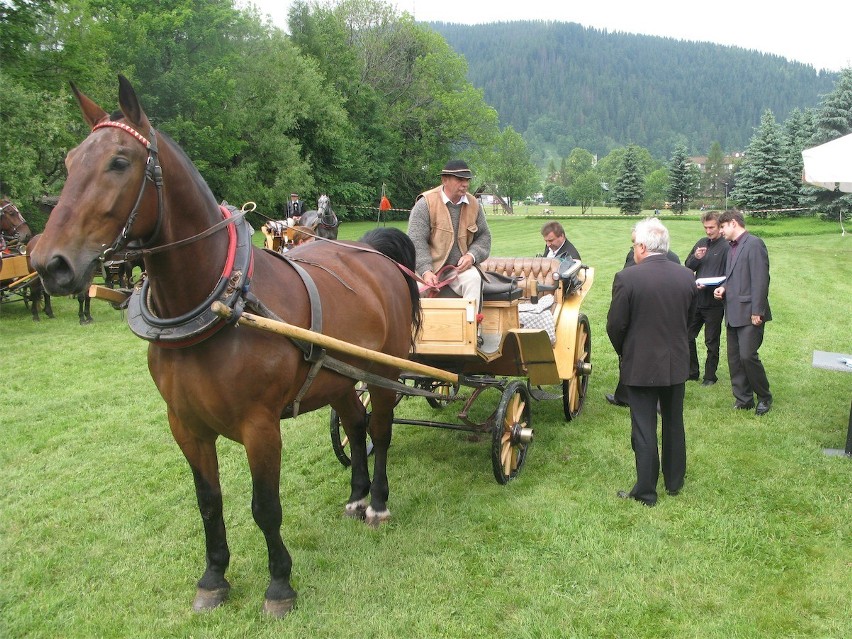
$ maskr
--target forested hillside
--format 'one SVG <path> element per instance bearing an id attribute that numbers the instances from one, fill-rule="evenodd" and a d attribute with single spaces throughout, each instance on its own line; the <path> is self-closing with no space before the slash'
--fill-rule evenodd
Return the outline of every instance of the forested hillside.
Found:
<path id="1" fill-rule="evenodd" d="M 632 143 L 648 148 L 655 157 L 668 159 L 677 143 L 683 143 L 691 154 L 704 155 L 715 140 L 728 152 L 745 149 L 766 108 L 781 122 L 796 107 L 803 109 L 818 105 L 820 96 L 830 92 L 838 74 L 815 71 L 811 66 L 742 48 L 599 30 L 571 23 L 533 21 L 472 25 L 429 23 L 468 62 L 470 83 L 484 91 L 486 101 L 498 110 L 501 126 L 509 125 L 523 134 L 540 166 L 550 157 L 566 157 L 574 147 L 583 147 L 601 156 L 612 149 Z"/>

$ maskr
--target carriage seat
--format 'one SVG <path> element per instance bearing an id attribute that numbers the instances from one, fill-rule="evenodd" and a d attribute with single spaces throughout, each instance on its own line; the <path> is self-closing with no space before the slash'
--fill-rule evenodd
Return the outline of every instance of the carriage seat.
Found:
<path id="1" fill-rule="evenodd" d="M 496 273 L 509 278 L 514 278 L 517 285 L 521 290 L 521 299 L 527 299 L 536 296 L 552 293 L 557 303 L 562 300 L 562 288 L 553 276 L 562 264 L 562 260 L 554 258 L 532 257 L 490 257 L 479 265 L 483 271 Z"/>
<path id="2" fill-rule="evenodd" d="M 483 271 L 483 302 L 497 301 L 508 302 L 522 298 L 523 293 L 523 289 L 518 285 L 517 278 L 494 272 Z"/>

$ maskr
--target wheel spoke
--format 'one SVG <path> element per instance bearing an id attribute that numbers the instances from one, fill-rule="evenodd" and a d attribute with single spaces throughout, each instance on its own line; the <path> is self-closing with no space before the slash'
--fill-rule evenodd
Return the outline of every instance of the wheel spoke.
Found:
<path id="1" fill-rule="evenodd" d="M 520 395 L 515 395 L 515 404 L 513 408 L 512 419 L 514 423 L 518 423 L 521 418 L 526 405 L 526 404 L 522 399 Z"/>

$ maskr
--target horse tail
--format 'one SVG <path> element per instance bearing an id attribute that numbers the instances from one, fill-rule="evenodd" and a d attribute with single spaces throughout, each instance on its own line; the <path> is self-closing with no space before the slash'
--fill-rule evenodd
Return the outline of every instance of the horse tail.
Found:
<path id="1" fill-rule="evenodd" d="M 369 231 L 362 236 L 359 241 L 366 244 L 379 251 L 402 266 L 406 267 L 409 271 L 414 272 L 416 265 L 416 256 L 414 244 L 404 232 L 394 227 L 380 227 Z M 422 314 L 419 291 L 417 283 L 409 274 L 403 272 L 409 291 L 412 307 L 413 341 L 419 333 L 422 323 Z"/>

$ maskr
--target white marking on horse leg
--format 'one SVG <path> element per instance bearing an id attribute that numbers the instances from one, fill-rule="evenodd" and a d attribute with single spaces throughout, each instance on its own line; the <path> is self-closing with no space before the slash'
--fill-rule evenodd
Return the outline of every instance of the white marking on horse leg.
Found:
<path id="1" fill-rule="evenodd" d="M 368 506 L 368 501 L 366 497 L 356 501 L 347 503 L 345 507 L 345 516 L 357 519 L 363 519 Z"/>
<path id="2" fill-rule="evenodd" d="M 383 523 L 389 520 L 391 516 L 390 510 L 386 509 L 380 512 L 376 511 L 370 506 L 366 509 L 365 518 L 366 523 L 372 527 L 377 528 Z"/>

